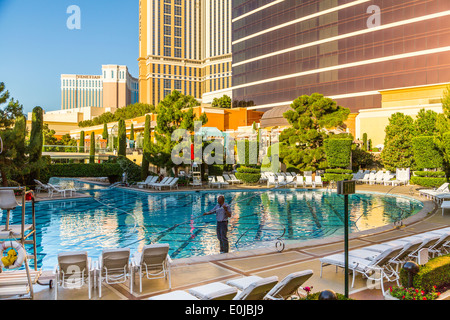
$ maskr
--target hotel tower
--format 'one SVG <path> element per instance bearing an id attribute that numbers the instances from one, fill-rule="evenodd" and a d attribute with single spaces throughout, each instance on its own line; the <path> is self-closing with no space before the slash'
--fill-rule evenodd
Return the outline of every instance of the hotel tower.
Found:
<path id="1" fill-rule="evenodd" d="M 228 89 L 231 85 L 231 0 L 140 0 L 139 33 L 139 102 L 156 105 L 167 95 L 176 90 L 206 102 L 210 102 L 213 98 L 232 94 Z"/>
<path id="2" fill-rule="evenodd" d="M 260 110 L 281 106 L 287 106 L 299 96 L 317 92 L 335 99 L 341 105 L 356 113 L 361 110 L 401 106 L 408 110 L 415 98 L 422 105 L 432 105 L 439 102 L 439 95 L 435 98 L 433 91 L 438 89 L 441 95 L 443 86 L 450 82 L 450 0 L 444 0 L 266 0 L 234 0 L 232 10 L 233 98 L 237 100 L 253 100 Z"/>

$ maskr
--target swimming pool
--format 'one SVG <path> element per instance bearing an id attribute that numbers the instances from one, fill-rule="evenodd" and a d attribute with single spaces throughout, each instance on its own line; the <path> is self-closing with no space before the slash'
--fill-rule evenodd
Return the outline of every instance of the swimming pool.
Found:
<path id="1" fill-rule="evenodd" d="M 58 252 L 86 250 L 92 258 L 97 258 L 104 248 L 130 248 L 133 253 L 149 243 L 169 243 L 171 258 L 180 258 L 215 254 L 219 252 L 216 230 L 215 215 L 197 218 L 215 206 L 218 195 L 223 194 L 227 203 L 231 203 L 233 216 L 230 220 L 229 230 L 230 250 L 235 251 L 274 245 L 274 240 L 283 235 L 283 241 L 302 241 L 324 238 L 343 234 L 343 208 L 344 202 L 343 197 L 324 190 L 285 189 L 252 191 L 246 190 L 209 190 L 197 192 L 188 192 L 150 193 L 121 189 L 108 189 L 97 185 L 87 184 L 82 192 L 92 197 L 75 200 L 44 201 L 36 204 L 38 266 L 49 270 L 55 265 Z M 424 206 L 421 202 L 408 197 L 392 196 L 377 193 L 360 192 L 350 197 L 351 232 L 361 231 L 389 224 L 417 213 Z M 20 207 L 12 212 L 12 223 L 20 221 Z M 5 214 L 1 214 L 0 219 L 4 225 Z M 31 210 L 31 206 L 27 205 L 27 210 Z"/>

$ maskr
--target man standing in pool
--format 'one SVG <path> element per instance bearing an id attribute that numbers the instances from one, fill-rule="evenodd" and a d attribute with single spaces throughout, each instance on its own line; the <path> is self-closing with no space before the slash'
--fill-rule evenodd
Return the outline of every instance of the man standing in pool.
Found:
<path id="1" fill-rule="evenodd" d="M 231 210 L 228 204 L 225 204 L 225 200 L 224 196 L 218 196 L 218 204 L 210 211 L 203 215 L 210 215 L 214 213 L 216 214 L 217 224 L 217 237 L 220 243 L 220 253 L 229 253 L 229 245 L 227 236 L 228 228 L 228 218 L 232 216 Z"/>

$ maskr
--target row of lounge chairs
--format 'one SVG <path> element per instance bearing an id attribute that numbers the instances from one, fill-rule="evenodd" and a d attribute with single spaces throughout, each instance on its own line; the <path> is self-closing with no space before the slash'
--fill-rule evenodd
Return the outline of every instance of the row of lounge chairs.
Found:
<path id="1" fill-rule="evenodd" d="M 277 187 L 285 186 L 306 187 L 310 186 L 314 188 L 319 186 L 323 187 L 322 176 L 316 175 L 314 179 L 310 175 L 305 176 L 297 175 L 296 176 L 290 175 L 285 176 L 281 174 L 276 175 L 272 174 L 266 174 L 267 178 L 267 187 L 273 185 Z"/>
<path id="2" fill-rule="evenodd" d="M 66 197 L 69 192 L 71 197 L 72 197 L 74 192 L 77 190 L 71 187 L 62 187 L 57 185 L 49 184 L 51 183 L 45 184 L 38 180 L 34 180 L 36 184 L 36 192 L 39 193 L 43 191 L 49 192 L 48 193 L 50 198 L 53 198 L 54 194 L 59 194 L 63 196 L 64 197 Z"/>
<path id="3" fill-rule="evenodd" d="M 228 281 L 227 283 L 217 282 L 197 287 L 184 291 L 179 290 L 149 298 L 149 300 L 264 300 L 286 300 L 293 296 L 299 296 L 303 285 L 307 280 L 311 278 L 313 274 L 313 270 L 307 270 L 299 272 L 292 273 L 278 283 L 278 277 L 275 276 L 264 278 L 257 276 L 250 276 Z"/>
<path id="4" fill-rule="evenodd" d="M 438 203 L 442 203 L 445 199 L 450 199 L 450 196 L 449 183 L 443 183 L 439 188 L 435 189 L 421 189 L 417 191 L 419 191 L 419 195 L 427 197 L 429 199 L 433 200 Z"/>
<path id="5" fill-rule="evenodd" d="M 169 249 L 169 244 L 154 244 L 143 247 L 143 250 L 130 257 L 130 249 L 108 249 L 104 250 L 98 260 L 93 263 L 87 252 L 74 252 L 60 253 L 58 256 L 58 262 L 54 270 L 56 278 L 55 295 L 55 299 L 58 300 L 58 287 L 70 289 L 79 289 L 87 285 L 88 289 L 89 299 L 91 299 L 92 293 L 91 294 L 92 286 L 96 287 L 98 285 L 100 299 L 102 295 L 102 284 L 119 284 L 129 282 L 130 290 L 132 294 L 134 289 L 135 274 L 138 273 L 140 281 L 140 292 L 142 292 L 142 280 L 144 276 L 150 279 L 159 279 L 164 278 L 168 279 L 169 287 L 171 289 L 171 275 L 170 271 L 171 259 L 168 253 Z"/>
<path id="6" fill-rule="evenodd" d="M 356 273 L 359 273 L 371 280 L 376 281 L 381 281 L 381 287 L 383 294 L 385 293 L 383 283 L 384 279 L 390 282 L 396 281 L 399 285 L 399 267 L 407 261 L 414 259 L 418 260 L 419 251 L 426 248 L 432 257 L 450 253 L 450 228 L 436 230 L 422 233 L 379 244 L 368 246 L 361 249 L 351 250 L 349 253 L 349 268 L 353 273 L 352 288 L 354 285 Z M 324 266 L 331 265 L 336 266 L 336 272 L 338 267 L 345 268 L 345 253 L 341 253 L 328 256 L 320 259 L 321 265 L 321 272 L 320 277 L 322 277 L 322 270 Z"/>
<path id="7" fill-rule="evenodd" d="M 159 190 L 161 190 L 165 188 L 169 188 L 171 191 L 174 187 L 178 189 L 178 184 L 179 178 L 170 177 L 166 177 L 164 178 L 159 182 L 157 182 L 158 178 L 158 176 L 148 176 L 146 180 L 143 182 L 139 182 L 138 181 L 137 186 L 141 188 L 151 188 Z"/>
<path id="8" fill-rule="evenodd" d="M 377 172 L 375 171 L 366 170 L 366 171 L 361 170 L 353 175 L 353 180 L 357 182 L 362 184 L 364 183 L 372 185 L 375 184 L 382 184 L 386 186 L 393 186 L 404 185 L 408 184 L 410 179 L 409 174 L 409 170 L 405 171 L 406 170 L 397 170 L 397 174 L 394 174 L 389 171 L 384 172 L 381 170 Z"/>

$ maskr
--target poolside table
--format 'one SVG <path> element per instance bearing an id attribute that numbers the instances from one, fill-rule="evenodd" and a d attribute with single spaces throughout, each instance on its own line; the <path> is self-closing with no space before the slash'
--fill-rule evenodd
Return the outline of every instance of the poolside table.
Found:
<path id="1" fill-rule="evenodd" d="M 450 201 L 443 201 L 441 205 L 442 211 L 442 215 L 444 215 L 444 210 L 446 209 L 450 209 Z"/>

